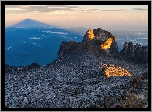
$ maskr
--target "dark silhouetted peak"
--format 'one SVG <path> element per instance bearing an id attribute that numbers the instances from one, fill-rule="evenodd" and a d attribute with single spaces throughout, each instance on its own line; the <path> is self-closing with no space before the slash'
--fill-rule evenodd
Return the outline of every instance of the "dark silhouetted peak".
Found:
<path id="1" fill-rule="evenodd" d="M 49 27 L 50 25 L 44 23 L 34 20 L 27 18 L 29 19 L 26 19 L 18 23 L 11 26 L 12 27 L 17 27 L 21 28 L 24 27 L 22 28 L 35 27 Z"/>
<path id="2" fill-rule="evenodd" d="M 41 66 L 36 63 L 32 63 L 31 66 Z"/>
<path id="3" fill-rule="evenodd" d="M 40 67 L 41 66 L 36 63 L 32 63 L 32 64 L 28 66 L 29 69 L 36 68 Z"/>
<path id="4" fill-rule="evenodd" d="M 148 46 L 142 46 L 139 44 L 133 45 L 133 43 L 131 42 L 127 43 L 126 41 L 123 48 L 120 52 L 120 54 L 125 57 L 132 61 L 134 61 L 138 63 L 142 63 L 143 64 L 148 63 Z"/>

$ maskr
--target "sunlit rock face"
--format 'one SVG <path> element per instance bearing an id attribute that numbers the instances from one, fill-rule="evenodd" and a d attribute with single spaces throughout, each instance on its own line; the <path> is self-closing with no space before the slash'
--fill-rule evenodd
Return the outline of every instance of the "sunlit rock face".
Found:
<path id="1" fill-rule="evenodd" d="M 110 32 L 100 29 L 102 28 L 99 28 L 91 30 L 89 29 L 84 36 L 83 40 L 82 41 L 83 44 L 87 46 L 92 46 L 92 47 L 100 52 L 102 53 L 100 54 L 106 54 L 104 55 L 115 57 L 115 56 L 117 57 L 119 53 L 118 50 L 118 48 L 116 40 L 116 36 L 115 36 Z"/>
<path id="2" fill-rule="evenodd" d="M 93 31 L 94 30 L 89 29 L 87 32 L 90 40 L 91 40 L 95 37 Z"/>
<path id="3" fill-rule="evenodd" d="M 115 57 L 119 56 L 119 53 L 117 44 L 116 40 L 116 36 L 115 36 L 110 32 L 100 29 L 102 28 L 98 28 L 96 29 L 89 29 L 84 36 L 82 42 L 62 42 L 58 53 L 58 58 L 60 57 L 61 59 L 64 55 L 68 54 L 67 55 L 71 54 L 69 55 L 77 55 L 82 53 L 82 54 L 86 53 L 90 53 L 92 55 L 99 57 L 101 56 L 106 57 Z"/>
<path id="4" fill-rule="evenodd" d="M 112 39 L 110 37 L 105 43 L 101 45 L 101 49 L 109 49 L 112 43 Z"/>
<path id="5" fill-rule="evenodd" d="M 107 78 L 111 77 L 112 76 L 132 76 L 132 74 L 127 70 L 119 66 L 112 64 L 102 64 L 98 67 L 102 69 L 103 69 Z"/>

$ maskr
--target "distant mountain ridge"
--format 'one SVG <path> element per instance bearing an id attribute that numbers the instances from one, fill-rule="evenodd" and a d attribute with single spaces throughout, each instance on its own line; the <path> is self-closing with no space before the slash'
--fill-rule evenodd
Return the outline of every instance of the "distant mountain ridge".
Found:
<path id="1" fill-rule="evenodd" d="M 25 28 L 26 27 L 28 28 L 31 27 L 29 28 L 34 27 L 50 27 L 51 25 L 40 22 L 32 19 L 26 19 L 22 21 L 11 26 L 9 27 L 21 27 Z"/>

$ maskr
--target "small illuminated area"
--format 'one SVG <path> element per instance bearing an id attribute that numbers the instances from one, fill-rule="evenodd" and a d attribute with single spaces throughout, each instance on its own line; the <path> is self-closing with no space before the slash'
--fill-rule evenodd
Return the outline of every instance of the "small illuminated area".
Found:
<path id="1" fill-rule="evenodd" d="M 116 40 L 116 36 L 114 36 L 110 31 L 110 33 L 114 38 L 115 42 Z"/>
<path id="2" fill-rule="evenodd" d="M 89 34 L 89 39 L 91 40 L 95 37 L 92 29 L 90 29 L 86 32 Z"/>
<path id="3" fill-rule="evenodd" d="M 114 36 L 114 40 L 116 41 L 116 36 Z"/>
<path id="4" fill-rule="evenodd" d="M 103 68 L 107 78 L 109 78 L 111 76 L 132 76 L 132 74 L 130 73 L 125 69 L 119 66 L 115 66 L 114 64 L 108 64 L 110 65 L 106 64 L 101 64 L 99 68 Z"/>
<path id="5" fill-rule="evenodd" d="M 112 41 L 112 38 L 109 38 L 105 43 L 101 45 L 101 49 L 109 49 L 111 45 Z"/>

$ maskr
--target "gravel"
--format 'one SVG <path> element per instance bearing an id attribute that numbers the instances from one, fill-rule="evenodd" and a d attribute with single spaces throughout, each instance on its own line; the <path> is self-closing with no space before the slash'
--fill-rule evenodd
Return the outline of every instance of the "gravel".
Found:
<path id="1" fill-rule="evenodd" d="M 134 75 L 131 77 L 114 77 L 106 78 L 105 75 L 99 67 L 100 63 L 106 61 L 106 63 L 112 63 L 117 64 L 122 63 L 121 59 L 116 61 L 111 59 L 111 60 L 96 59 L 93 58 L 86 61 L 85 55 L 81 60 L 81 64 L 72 60 L 68 61 L 56 60 L 56 62 L 45 66 L 42 66 L 38 68 L 28 69 L 23 72 L 22 69 L 15 70 L 9 71 L 5 73 L 5 103 L 6 107 L 11 108 L 70 108 L 90 108 L 94 107 L 99 108 L 105 108 L 104 104 L 106 95 L 109 95 L 110 99 L 113 104 L 115 103 L 117 99 L 111 99 L 114 97 L 121 96 L 126 96 L 126 91 L 131 92 L 132 88 L 130 81 L 140 76 L 148 71 L 148 68 L 143 67 L 139 65 L 134 65 L 134 64 L 126 62 L 120 65 L 124 68 L 131 72 Z M 143 88 L 141 89 L 137 89 L 141 94 L 136 98 L 144 100 L 147 104 L 148 94 L 148 90 Z M 148 83 L 145 78 L 141 83 Z M 146 104 L 141 106 L 144 108 L 147 107 Z"/>

